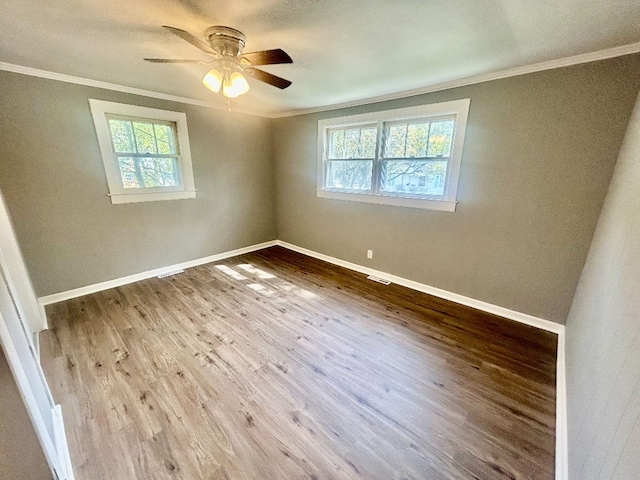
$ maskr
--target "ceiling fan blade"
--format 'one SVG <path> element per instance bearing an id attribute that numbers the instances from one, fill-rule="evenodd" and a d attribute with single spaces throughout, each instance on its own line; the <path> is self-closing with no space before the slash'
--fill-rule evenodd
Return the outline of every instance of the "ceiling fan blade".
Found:
<path id="1" fill-rule="evenodd" d="M 239 57 L 240 60 L 247 60 L 250 64 L 255 66 L 277 64 L 293 63 L 292 59 L 286 52 L 281 49 L 275 49 L 271 50 L 268 50 L 248 53 L 244 54 Z"/>
<path id="2" fill-rule="evenodd" d="M 144 58 L 144 60 L 149 62 L 156 63 L 176 63 L 197 64 L 208 64 L 212 62 L 197 60 L 175 59 L 146 58 Z"/>
<path id="3" fill-rule="evenodd" d="M 292 82 L 283 78 L 277 76 L 256 68 L 246 68 L 245 71 L 250 77 L 263 82 L 281 89 L 284 89 L 290 86 Z"/>
<path id="4" fill-rule="evenodd" d="M 165 25 L 162 26 L 167 29 L 173 33 L 201 50 L 205 52 L 216 56 L 217 57 L 220 55 L 207 44 L 193 35 L 186 31 L 178 28 Z"/>

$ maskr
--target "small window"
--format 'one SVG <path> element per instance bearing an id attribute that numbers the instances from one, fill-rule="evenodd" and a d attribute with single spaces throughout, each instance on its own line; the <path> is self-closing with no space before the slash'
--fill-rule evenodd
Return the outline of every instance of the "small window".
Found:
<path id="1" fill-rule="evenodd" d="M 191 163 L 186 117 L 184 113 L 175 112 L 101 101 L 91 99 L 90 103 L 109 187 L 111 200 L 113 204 L 149 201 L 195 198 L 195 189 Z"/>
<path id="2" fill-rule="evenodd" d="M 455 211 L 458 176 L 470 100 L 456 101 L 319 121 L 318 160 L 318 196 L 329 198 L 451 211 Z"/>

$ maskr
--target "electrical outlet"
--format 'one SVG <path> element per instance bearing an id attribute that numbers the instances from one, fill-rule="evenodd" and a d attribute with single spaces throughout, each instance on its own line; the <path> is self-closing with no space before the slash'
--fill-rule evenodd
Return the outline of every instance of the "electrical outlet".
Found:
<path id="1" fill-rule="evenodd" d="M 368 259 L 372 259 L 373 257 L 373 251 L 371 250 L 367 250 L 367 257 Z"/>

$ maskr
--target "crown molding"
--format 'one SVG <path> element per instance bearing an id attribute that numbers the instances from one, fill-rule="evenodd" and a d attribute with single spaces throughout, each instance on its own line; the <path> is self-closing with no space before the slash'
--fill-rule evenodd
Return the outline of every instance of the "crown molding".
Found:
<path id="1" fill-rule="evenodd" d="M 287 111 L 269 115 L 270 118 L 280 118 L 341 109 L 403 98 L 451 89 L 475 84 L 548 70 L 608 59 L 640 52 L 640 42 L 592 52 L 513 68 L 499 71 L 472 76 L 396 93 L 325 106 Z"/>
<path id="2" fill-rule="evenodd" d="M 142 89 L 80 77 L 23 66 L 4 62 L 0 62 L 0 70 L 53 80 L 114 91 L 159 99 L 198 106 L 226 111 L 229 109 L 226 106 L 194 99 Z M 266 114 L 250 110 L 233 108 L 233 113 L 238 113 L 264 117 Z"/>
<path id="3" fill-rule="evenodd" d="M 275 113 L 267 113 L 244 109 L 234 109 L 234 113 L 239 113 L 273 119 L 334 110 L 382 102 L 451 89 L 470 85 L 543 71 L 602 60 L 608 59 L 640 52 L 640 42 L 634 43 L 538 63 L 458 79 L 400 92 L 341 103 L 304 109 L 299 109 Z M 0 62 L 0 70 L 69 83 L 143 96 L 226 111 L 226 106 L 194 99 L 85 78 L 58 73 L 4 62 Z"/>

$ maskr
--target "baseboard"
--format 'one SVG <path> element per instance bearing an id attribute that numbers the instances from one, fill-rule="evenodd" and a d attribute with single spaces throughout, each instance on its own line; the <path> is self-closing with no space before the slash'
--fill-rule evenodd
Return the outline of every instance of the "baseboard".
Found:
<path id="1" fill-rule="evenodd" d="M 565 346 L 565 326 L 554 322 L 485 302 L 363 266 L 323 254 L 280 240 L 273 240 L 225 252 L 116 279 L 42 297 L 38 301 L 43 306 L 101 291 L 153 277 L 176 270 L 189 268 L 252 252 L 277 245 L 299 253 L 368 275 L 372 275 L 415 290 L 435 296 L 554 333 L 558 335 L 556 393 L 556 480 L 568 480 L 568 449 L 566 393 Z M 66 458 L 70 473 L 69 480 L 73 479 L 70 462 Z M 57 415 L 62 426 L 61 411 L 56 411 Z"/>
<path id="2" fill-rule="evenodd" d="M 323 254 L 282 241 L 278 240 L 277 245 L 303 254 L 368 275 L 372 275 L 412 289 L 448 300 L 486 312 L 558 334 L 564 330 L 564 326 L 557 323 L 495 305 L 414 281 L 401 277 L 366 267 Z"/>
<path id="3" fill-rule="evenodd" d="M 205 264 L 248 253 L 276 245 L 277 241 L 273 240 L 205 257 L 147 271 L 74 289 L 58 293 L 45 296 L 39 298 L 39 303 L 44 306 L 98 292 L 150 278 L 176 270 L 189 268 Z"/>
<path id="4" fill-rule="evenodd" d="M 323 254 L 279 240 L 277 245 L 308 256 L 318 259 L 368 275 L 372 275 L 415 290 L 432 295 L 538 328 L 558 334 L 556 385 L 556 471 L 555 480 L 568 480 L 568 452 L 565 357 L 565 326 L 560 324 L 461 295 L 363 266 Z"/>

